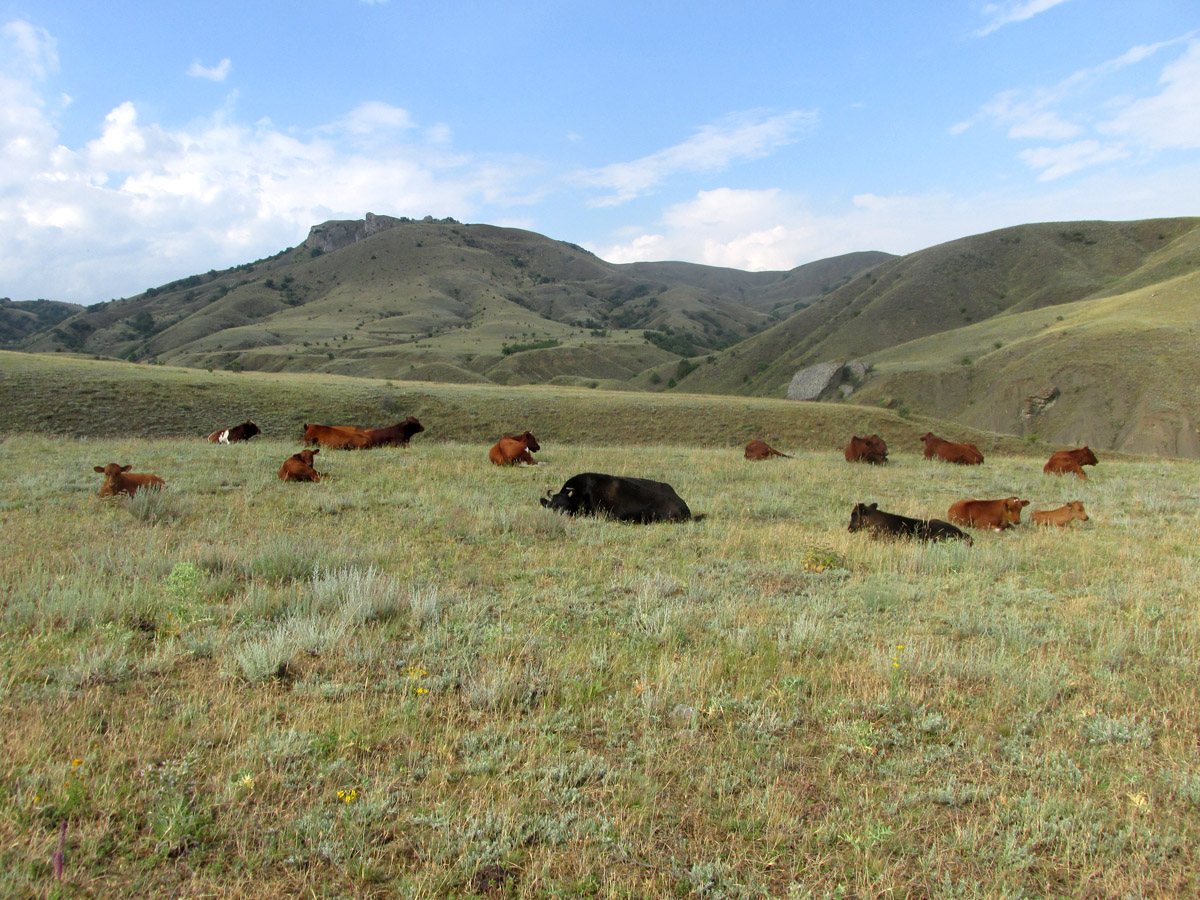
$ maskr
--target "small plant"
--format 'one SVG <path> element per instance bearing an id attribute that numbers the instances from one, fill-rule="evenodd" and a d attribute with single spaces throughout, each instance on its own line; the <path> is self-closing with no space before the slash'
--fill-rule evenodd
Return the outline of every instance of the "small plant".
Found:
<path id="1" fill-rule="evenodd" d="M 848 562 L 844 555 L 830 548 L 815 546 L 805 551 L 802 556 L 801 561 L 805 571 L 819 573 L 834 569 L 844 570 L 848 568 Z"/>

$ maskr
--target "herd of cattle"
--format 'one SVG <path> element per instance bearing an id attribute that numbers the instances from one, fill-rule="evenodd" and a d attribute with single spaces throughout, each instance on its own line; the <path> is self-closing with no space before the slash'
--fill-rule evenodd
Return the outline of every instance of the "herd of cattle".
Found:
<path id="1" fill-rule="evenodd" d="M 706 516 L 694 514 L 669 484 L 647 479 L 587 472 L 570 477 L 556 494 L 549 490 L 540 502 L 543 507 L 571 515 L 602 515 L 629 522 L 698 521 Z M 1021 512 L 1031 501 L 1012 498 L 958 500 L 947 510 L 947 520 L 913 518 L 883 511 L 875 503 L 854 505 L 848 531 L 865 531 L 876 537 L 909 537 L 924 540 L 959 539 L 971 544 L 971 537 L 957 525 L 1000 530 L 1021 524 Z M 319 482 L 323 476 L 314 468 L 314 459 L 321 449 L 367 449 L 386 446 L 407 447 L 412 437 L 425 429 L 414 416 L 392 426 L 368 429 L 351 426 L 304 425 L 303 442 L 309 447 L 287 458 L 278 471 L 279 480 L 291 482 Z M 131 466 L 111 463 L 93 468 L 105 477 L 98 496 L 135 495 L 140 488 L 165 488 L 165 481 L 156 475 L 130 472 Z M 925 458 L 963 465 L 980 465 L 985 459 L 975 444 L 952 442 L 928 433 L 921 437 Z M 489 451 L 489 460 L 496 465 L 537 465 L 531 454 L 541 449 L 532 432 L 504 436 Z M 1098 464 L 1095 455 L 1087 446 L 1055 452 L 1042 469 L 1046 473 L 1087 478 L 1082 466 Z M 847 463 L 887 464 L 888 446 L 878 434 L 852 437 L 843 452 Z M 1033 524 L 1064 526 L 1075 520 L 1089 520 L 1081 501 L 1072 501 L 1057 509 L 1036 511 L 1030 516 Z M 208 441 L 222 444 L 244 442 L 262 433 L 256 424 L 250 421 L 209 434 Z M 752 440 L 745 446 L 745 459 L 755 461 L 788 456 L 760 440 Z"/>

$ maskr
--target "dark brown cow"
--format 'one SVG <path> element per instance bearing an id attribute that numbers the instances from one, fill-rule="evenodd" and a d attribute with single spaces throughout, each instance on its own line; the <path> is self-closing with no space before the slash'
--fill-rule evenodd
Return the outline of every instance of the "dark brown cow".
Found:
<path id="1" fill-rule="evenodd" d="M 984 458 L 978 447 L 971 443 L 962 443 L 947 441 L 928 432 L 920 438 L 924 443 L 924 457 L 929 460 L 935 456 L 946 462 L 965 465 L 983 464 Z"/>
<path id="2" fill-rule="evenodd" d="M 531 457 L 531 452 L 536 452 L 540 450 L 540 446 L 532 433 L 527 431 L 521 435 L 515 436 L 507 435 L 502 437 L 489 451 L 489 458 L 493 464 L 500 466 L 508 466 L 521 464 L 534 465 L 539 464 Z"/>
<path id="3" fill-rule="evenodd" d="M 1098 461 L 1093 452 L 1086 445 L 1080 448 L 1055 452 L 1043 468 L 1044 473 L 1061 475 L 1071 473 L 1082 479 L 1088 479 L 1082 468 L 1083 465 L 1097 465 Z"/>
<path id="4" fill-rule="evenodd" d="M 968 499 L 958 501 L 951 505 L 948 511 L 949 520 L 957 524 L 968 525 L 979 528 L 992 528 L 999 530 L 1020 524 L 1021 509 L 1029 505 L 1029 500 L 1020 500 L 1014 496 L 1003 499 L 987 500 Z"/>
<path id="5" fill-rule="evenodd" d="M 248 419 L 242 424 L 226 429 L 212 432 L 207 438 L 208 442 L 226 444 L 247 441 L 261 432 L 257 425 Z"/>
<path id="6" fill-rule="evenodd" d="M 165 481 L 157 475 L 142 473 L 130 473 L 131 465 L 122 466 L 116 463 L 109 463 L 104 466 L 94 466 L 94 471 L 104 475 L 104 481 L 98 493 L 98 497 L 109 497 L 124 493 L 133 498 L 139 488 L 154 489 L 160 489 L 166 486 Z"/>
<path id="7" fill-rule="evenodd" d="M 319 453 L 320 449 L 306 449 L 286 459 L 278 472 L 278 477 L 283 481 L 310 482 L 319 482 L 322 477 L 313 466 L 314 456 Z"/>
<path id="8" fill-rule="evenodd" d="M 410 415 L 405 420 L 394 425 L 379 428 L 367 429 L 368 447 L 392 446 L 407 447 L 412 436 L 425 430 L 419 421 L 414 417 Z"/>
<path id="9" fill-rule="evenodd" d="M 887 464 L 887 445 L 876 433 L 865 437 L 853 436 L 843 452 L 847 462 L 864 462 L 874 464 Z"/>
<path id="10" fill-rule="evenodd" d="M 1073 520 L 1088 521 L 1090 517 L 1085 513 L 1082 501 L 1071 501 L 1058 509 L 1039 511 L 1034 511 L 1031 515 L 1031 522 L 1036 525 L 1065 527 Z"/>
<path id="11" fill-rule="evenodd" d="M 303 440 L 305 444 L 317 444 L 328 449 L 362 449 L 370 446 L 367 431 L 353 426 L 330 426 L 306 423 L 304 427 Z"/>
<path id="12" fill-rule="evenodd" d="M 969 545 L 973 543 L 971 537 L 956 527 L 944 521 L 935 519 L 923 520 L 886 512 L 878 509 L 878 503 L 865 504 L 857 503 L 852 510 L 848 531 L 853 532 L 864 530 L 875 538 L 892 537 L 908 537 L 929 541 L 952 539 L 962 539 Z"/>
<path id="13" fill-rule="evenodd" d="M 751 441 L 746 445 L 744 453 L 745 459 L 749 460 L 758 461 L 765 460 L 775 456 L 786 458 L 794 458 L 786 454 L 776 450 L 764 441 L 756 439 Z"/>

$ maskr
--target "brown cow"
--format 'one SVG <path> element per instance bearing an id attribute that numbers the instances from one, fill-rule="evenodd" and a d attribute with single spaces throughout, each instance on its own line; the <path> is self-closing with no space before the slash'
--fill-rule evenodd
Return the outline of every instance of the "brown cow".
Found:
<path id="1" fill-rule="evenodd" d="M 116 463 L 109 463 L 104 466 L 94 466 L 94 471 L 104 475 L 104 481 L 98 494 L 99 497 L 109 497 L 124 493 L 133 498 L 139 488 L 160 489 L 166 486 L 165 481 L 157 475 L 141 473 L 130 473 L 131 465 L 122 466 Z"/>
<path id="2" fill-rule="evenodd" d="M 992 500 L 980 500 L 974 499 L 957 501 L 949 507 L 948 518 L 951 522 L 982 528 L 992 528 L 1000 530 L 1019 524 L 1021 511 L 1031 501 L 1018 499 L 1014 497 Z"/>
<path id="3" fill-rule="evenodd" d="M 414 417 L 410 415 L 405 420 L 394 425 L 380 428 L 366 429 L 368 447 L 391 446 L 407 447 L 412 436 L 425 430 L 419 421 Z"/>
<path id="4" fill-rule="evenodd" d="M 1093 452 L 1086 446 L 1077 449 L 1054 452 L 1043 468 L 1044 473 L 1061 475 L 1071 473 L 1082 479 L 1088 479 L 1082 468 L 1083 465 L 1097 465 L 1098 461 Z"/>
<path id="5" fill-rule="evenodd" d="M 540 446 L 532 433 L 527 431 L 517 436 L 505 435 L 489 450 L 489 458 L 493 464 L 500 466 L 524 464 L 531 465 L 539 464 L 531 457 L 531 451 L 536 452 L 540 450 Z"/>
<path id="6" fill-rule="evenodd" d="M 226 444 L 247 441 L 262 432 L 257 425 L 248 419 L 244 423 L 222 430 L 212 432 L 207 438 L 208 442 Z"/>
<path id="7" fill-rule="evenodd" d="M 317 444 L 328 449 L 361 449 L 369 446 L 369 437 L 365 430 L 352 426 L 330 426 L 306 423 L 304 427 L 303 440 L 305 444 Z"/>
<path id="8" fill-rule="evenodd" d="M 925 444 L 924 451 L 924 457 L 929 460 L 935 456 L 946 462 L 967 465 L 981 464 L 984 460 L 983 455 L 976 445 L 969 443 L 962 443 L 947 441 L 928 432 L 919 439 Z"/>
<path id="9" fill-rule="evenodd" d="M 283 481 L 310 482 L 319 482 L 322 477 L 313 466 L 314 456 L 319 453 L 319 449 L 306 449 L 286 459 L 278 472 L 278 477 Z"/>
<path id="10" fill-rule="evenodd" d="M 774 449 L 764 441 L 755 439 L 751 441 L 746 445 L 744 453 L 745 459 L 749 460 L 758 461 L 765 460 L 775 456 L 787 458 L 794 458 Z"/>
<path id="11" fill-rule="evenodd" d="M 1034 511 L 1031 515 L 1032 524 L 1039 525 L 1065 527 L 1073 520 L 1089 521 L 1089 516 L 1085 513 L 1082 501 L 1071 501 L 1058 509 L 1039 511 Z"/>
<path id="12" fill-rule="evenodd" d="M 874 464 L 887 464 L 887 445 L 876 433 L 871 435 L 864 437 L 853 436 L 843 452 L 847 462 L 864 462 Z"/>

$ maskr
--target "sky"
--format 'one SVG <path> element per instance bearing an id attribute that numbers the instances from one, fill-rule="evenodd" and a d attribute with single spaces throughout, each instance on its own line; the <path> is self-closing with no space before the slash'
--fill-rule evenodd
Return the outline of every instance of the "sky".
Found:
<path id="1" fill-rule="evenodd" d="M 781 270 L 864 249 L 906 254 L 956 238 L 1029 222 L 1200 216 L 1200 4 L 1193 0 L 877 0 L 726 2 L 516 0 L 500 3 L 412 0 L 94 2 L 0 0 L 0 297 L 92 303 L 131 295 L 178 278 L 253 261 L 300 243 L 314 224 L 372 213 L 519 227 L 583 246 L 609 261 L 678 260 L 751 270 Z"/>

